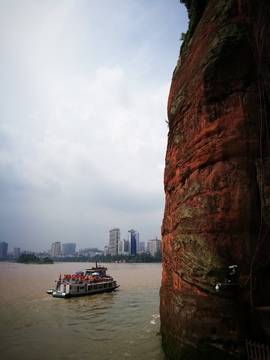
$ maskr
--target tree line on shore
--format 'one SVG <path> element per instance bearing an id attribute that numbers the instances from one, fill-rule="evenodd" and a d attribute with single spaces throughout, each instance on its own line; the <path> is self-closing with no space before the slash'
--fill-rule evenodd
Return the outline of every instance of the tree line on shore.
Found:
<path id="1" fill-rule="evenodd" d="M 93 256 L 79 255 L 81 256 L 72 256 L 57 258 L 53 259 L 56 261 L 67 262 L 102 262 L 106 263 L 115 262 L 125 262 L 140 263 L 144 263 L 161 262 L 162 260 L 161 252 L 157 252 L 153 257 L 150 253 L 141 253 L 133 255 L 124 255 L 120 254 L 116 255 L 106 254 L 108 255 L 101 254 L 97 254 Z"/>
<path id="2" fill-rule="evenodd" d="M 93 256 L 82 255 L 76 256 L 78 255 L 71 256 L 52 258 L 48 257 L 40 258 L 34 254 L 23 254 L 18 258 L 17 262 L 21 263 L 44 264 L 53 264 L 55 260 L 57 262 L 63 262 L 102 262 L 106 263 L 115 262 L 143 263 L 151 263 L 162 262 L 161 252 L 157 252 L 154 257 L 149 253 L 141 253 L 133 255 L 124 255 L 120 254 L 116 255 L 106 254 L 108 255 L 101 254 L 97 254 Z"/>
<path id="3" fill-rule="evenodd" d="M 33 264 L 52 264 L 54 263 L 53 259 L 52 259 L 48 257 L 42 258 L 42 259 L 33 254 L 21 254 L 17 261 L 18 263 Z"/>

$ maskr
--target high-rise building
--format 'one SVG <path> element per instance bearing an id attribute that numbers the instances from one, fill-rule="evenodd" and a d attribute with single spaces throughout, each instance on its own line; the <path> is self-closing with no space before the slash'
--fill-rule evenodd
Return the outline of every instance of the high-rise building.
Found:
<path id="1" fill-rule="evenodd" d="M 161 240 L 160 240 L 156 238 L 154 239 L 149 240 L 149 251 L 152 256 L 154 256 L 159 252 L 161 251 Z"/>
<path id="2" fill-rule="evenodd" d="M 62 248 L 62 255 L 74 255 L 76 252 L 76 243 L 63 243 Z"/>
<path id="3" fill-rule="evenodd" d="M 133 255 L 137 254 L 139 251 L 139 233 L 133 229 L 131 229 L 127 232 L 129 232 L 129 241 L 130 247 L 129 245 L 130 254 Z"/>
<path id="4" fill-rule="evenodd" d="M 8 249 L 8 243 L 4 242 L 0 242 L 0 259 L 5 259 L 7 257 Z"/>
<path id="5" fill-rule="evenodd" d="M 129 254 L 129 241 L 124 239 L 120 241 L 119 240 L 118 247 L 118 253 L 121 254 L 125 255 Z"/>
<path id="6" fill-rule="evenodd" d="M 18 259 L 20 256 L 20 248 L 18 247 L 14 247 L 13 253 L 13 257 L 16 259 Z"/>
<path id="7" fill-rule="evenodd" d="M 118 228 L 114 228 L 110 230 L 109 235 L 109 254 L 113 256 L 118 254 L 118 244 L 120 240 L 120 229 Z"/>
<path id="8" fill-rule="evenodd" d="M 146 250 L 145 246 L 145 242 L 141 242 L 140 240 L 139 245 L 139 252 L 142 253 L 140 252 L 145 252 Z"/>
<path id="9" fill-rule="evenodd" d="M 56 257 L 60 256 L 61 252 L 61 242 L 54 242 L 56 243 L 52 243 L 50 251 L 51 257 Z"/>
<path id="10" fill-rule="evenodd" d="M 108 255 L 109 253 L 109 246 L 105 246 L 104 249 L 104 256 Z"/>

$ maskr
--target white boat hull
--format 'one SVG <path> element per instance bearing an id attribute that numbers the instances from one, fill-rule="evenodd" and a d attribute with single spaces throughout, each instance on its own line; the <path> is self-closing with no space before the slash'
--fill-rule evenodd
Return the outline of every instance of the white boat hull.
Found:
<path id="1" fill-rule="evenodd" d="M 82 296 L 99 294 L 109 292 L 115 291 L 119 286 L 115 284 L 111 283 L 103 284 L 98 283 L 100 284 L 96 284 L 90 285 L 90 288 L 88 289 L 89 284 L 80 284 L 72 285 L 71 289 L 66 287 L 66 290 L 63 291 L 63 288 L 58 289 L 53 291 L 52 294 L 53 297 L 65 298 Z M 112 285 L 110 286 L 105 286 L 107 285 Z"/>

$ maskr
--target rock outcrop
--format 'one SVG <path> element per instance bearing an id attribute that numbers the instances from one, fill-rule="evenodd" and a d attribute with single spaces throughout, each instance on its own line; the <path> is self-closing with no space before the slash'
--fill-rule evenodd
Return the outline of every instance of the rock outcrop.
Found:
<path id="1" fill-rule="evenodd" d="M 245 338 L 265 343 L 270 341 L 261 324 L 257 307 L 270 306 L 270 110 L 270 33 L 269 29 L 270 7 L 268 0 L 207 0 L 191 33 L 187 33 L 172 80 L 168 103 L 169 130 L 164 181 L 166 198 L 162 232 L 163 273 L 160 294 L 161 331 L 163 345 L 168 359 L 237 359 L 244 355 Z"/>

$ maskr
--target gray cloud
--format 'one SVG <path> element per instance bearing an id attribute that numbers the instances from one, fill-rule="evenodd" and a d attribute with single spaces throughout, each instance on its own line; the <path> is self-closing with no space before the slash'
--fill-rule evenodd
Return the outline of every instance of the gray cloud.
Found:
<path id="1" fill-rule="evenodd" d="M 0 92 L 1 119 L 0 130 L 1 240 L 9 242 L 10 251 L 14 246 L 36 251 L 47 250 L 54 241 L 75 241 L 78 247 L 95 246 L 102 248 L 108 241 L 108 232 L 111 227 L 120 227 L 125 238 L 128 228 L 134 228 L 140 232 L 142 241 L 147 241 L 157 233 L 159 237 L 164 207 L 163 174 L 167 132 L 166 120 L 166 108 L 171 76 L 178 57 L 180 34 L 186 30 L 187 21 L 184 7 L 176 0 L 143 1 L 129 2 L 122 0 L 111 2 L 49 0 L 45 2 L 15 0 L 1 4 L 0 21 L 1 25 Z"/>

